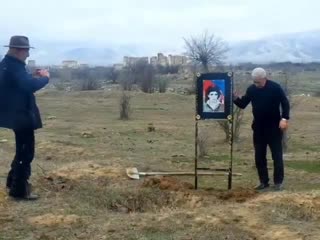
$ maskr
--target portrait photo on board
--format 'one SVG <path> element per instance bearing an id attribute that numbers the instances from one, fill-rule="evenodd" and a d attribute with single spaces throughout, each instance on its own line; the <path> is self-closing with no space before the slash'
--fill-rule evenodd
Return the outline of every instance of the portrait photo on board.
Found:
<path id="1" fill-rule="evenodd" d="M 197 82 L 197 114 L 203 119 L 226 119 L 230 113 L 231 97 L 231 93 L 232 75 L 225 73 L 209 73 L 205 74 L 202 74 L 198 77 Z"/>
<path id="2" fill-rule="evenodd" d="M 221 79 L 217 80 L 203 80 L 203 112 L 223 112 L 225 111 L 224 106 L 225 86 L 225 80 Z"/>

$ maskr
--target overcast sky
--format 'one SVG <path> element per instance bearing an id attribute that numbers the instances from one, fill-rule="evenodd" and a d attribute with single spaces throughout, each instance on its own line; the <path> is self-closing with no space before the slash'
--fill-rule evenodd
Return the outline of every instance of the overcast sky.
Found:
<path id="1" fill-rule="evenodd" d="M 179 42 L 182 37 L 198 33 L 205 29 L 213 32 L 229 41 L 256 38 L 276 33 L 313 30 L 319 27 L 320 19 L 320 0 L 310 0 L 299 1 L 291 0 L 270 0 L 266 1 L 252 0 L 111 0 L 57 0 L 53 1 L 33 0 L 26 1 L 18 0 L 5 1 L 1 0 L 0 31 L 2 36 L 9 36 L 13 34 L 24 34 L 38 39 L 77 40 L 105 42 L 166 42 L 170 41 Z"/>
<path id="2" fill-rule="evenodd" d="M 0 38 L 2 45 L 6 44 L 11 35 L 20 34 L 29 36 L 31 41 L 35 46 L 39 41 L 58 42 L 77 42 L 84 45 L 129 44 L 140 44 L 177 48 L 183 47 L 183 37 L 200 34 L 205 30 L 214 33 L 229 42 L 251 39 L 255 39 L 275 34 L 315 30 L 320 28 L 319 0 L 266 0 L 262 1 L 256 0 L 111 0 L 56 0 L 52 1 L 34 0 L 25 1 L 19 0 L 1 1 L 0 12 Z"/>

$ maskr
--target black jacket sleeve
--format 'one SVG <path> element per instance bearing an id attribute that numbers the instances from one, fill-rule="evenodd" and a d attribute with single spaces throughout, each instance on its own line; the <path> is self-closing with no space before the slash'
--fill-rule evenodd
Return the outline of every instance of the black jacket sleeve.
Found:
<path id="1" fill-rule="evenodd" d="M 289 101 L 284 92 L 282 88 L 280 87 L 279 86 L 280 96 L 280 101 L 282 112 L 282 118 L 289 119 L 290 115 L 290 106 Z"/>
<path id="2" fill-rule="evenodd" d="M 251 101 L 250 87 L 246 90 L 246 94 L 244 96 L 240 97 L 237 98 L 233 101 L 235 105 L 242 109 L 246 108 L 247 106 Z"/>
<path id="3" fill-rule="evenodd" d="M 45 86 L 49 82 L 49 78 L 45 77 L 35 78 L 34 79 L 30 73 L 29 75 L 25 69 L 26 68 L 20 68 L 15 72 L 13 73 L 14 77 L 19 88 L 22 89 L 27 92 L 33 93 L 39 90 Z"/>

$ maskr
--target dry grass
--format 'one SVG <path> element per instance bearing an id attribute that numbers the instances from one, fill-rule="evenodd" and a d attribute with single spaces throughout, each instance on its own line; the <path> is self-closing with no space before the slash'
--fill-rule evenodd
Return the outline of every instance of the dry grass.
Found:
<path id="1" fill-rule="evenodd" d="M 244 176 L 235 178 L 232 192 L 227 190 L 227 177 L 201 177 L 199 181 L 200 190 L 193 191 L 193 177 L 169 178 L 150 178 L 134 181 L 126 178 L 125 167 L 136 167 L 141 171 L 193 170 L 194 148 L 194 97 L 170 93 L 160 94 L 148 94 L 132 92 L 131 106 L 133 110 L 132 121 L 119 121 L 119 98 L 121 93 L 116 91 L 61 92 L 55 91 L 44 91 L 39 94 L 38 101 L 43 114 L 44 126 L 37 134 L 37 152 L 33 167 L 32 183 L 41 196 L 40 201 L 33 203 L 18 203 L 6 198 L 5 189 L 0 189 L 0 239 L 162 239 L 177 239 L 181 240 L 198 239 L 303 239 L 317 239 L 320 231 L 312 228 L 319 223 L 319 197 L 320 181 L 318 173 L 310 173 L 287 167 L 285 187 L 286 191 L 279 193 L 272 192 L 259 194 L 249 189 L 258 182 L 253 164 L 250 123 L 251 117 L 249 108 L 245 113 L 240 142 L 235 143 L 234 162 L 234 172 L 241 172 Z M 292 137 L 286 159 L 293 161 L 319 161 L 319 98 L 307 98 L 302 105 L 297 104 L 290 124 Z M 207 129 L 209 146 L 206 157 L 201 159 L 200 166 L 221 167 L 228 167 L 229 146 L 224 142 L 224 133 L 212 123 L 200 123 L 200 129 Z M 1 163 L 0 169 L 1 183 L 3 187 L 14 149 L 13 135 L 10 131 L 0 130 L 0 139 L 7 139 L 7 142 L 0 143 Z M 270 173 L 272 176 L 272 162 L 269 160 Z M 274 222 L 285 220 L 278 227 Z M 150 122 L 154 130 L 150 131 Z"/>
<path id="2" fill-rule="evenodd" d="M 312 221 L 320 221 L 320 198 L 318 195 L 314 196 L 308 196 L 304 198 L 300 198 L 300 196 L 294 195 L 289 196 L 285 196 L 276 200 L 269 205 L 272 209 L 271 211 L 274 216 L 273 217 L 283 220 L 292 221 L 292 220 L 309 222 Z"/>
<path id="3" fill-rule="evenodd" d="M 200 131 L 198 137 L 197 141 L 198 141 L 199 156 L 201 158 L 208 155 L 209 145 L 208 138 L 209 140 L 209 133 L 205 131 Z"/>

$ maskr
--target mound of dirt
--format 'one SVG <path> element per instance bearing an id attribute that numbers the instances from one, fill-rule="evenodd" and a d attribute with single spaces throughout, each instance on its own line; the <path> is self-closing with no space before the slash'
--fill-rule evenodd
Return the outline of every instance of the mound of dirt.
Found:
<path id="1" fill-rule="evenodd" d="M 191 183 L 185 182 L 183 182 L 175 178 L 166 176 L 164 177 L 150 177 L 145 179 L 142 185 L 144 187 L 153 187 L 158 188 L 162 190 L 168 190 L 177 191 L 190 189 L 194 189 L 194 187 Z"/>
<path id="2" fill-rule="evenodd" d="M 229 191 L 223 192 L 218 193 L 217 196 L 218 199 L 231 201 L 240 202 L 238 203 L 244 202 L 255 197 L 258 193 L 258 192 L 251 189 L 239 188 L 238 189 L 234 189 Z"/>
<path id="3" fill-rule="evenodd" d="M 46 215 L 42 215 L 28 218 L 27 221 L 29 223 L 32 225 L 36 225 L 47 226 L 47 227 L 52 226 L 56 226 L 58 225 L 64 227 L 70 227 L 72 224 L 77 223 L 80 221 L 80 217 L 76 215 L 60 215 L 48 214 L 44 214 Z"/>

